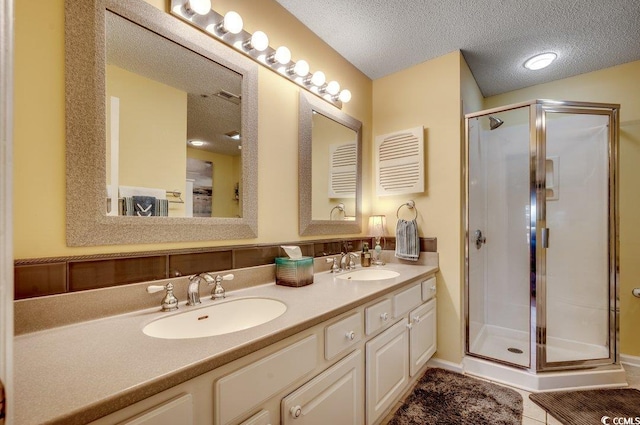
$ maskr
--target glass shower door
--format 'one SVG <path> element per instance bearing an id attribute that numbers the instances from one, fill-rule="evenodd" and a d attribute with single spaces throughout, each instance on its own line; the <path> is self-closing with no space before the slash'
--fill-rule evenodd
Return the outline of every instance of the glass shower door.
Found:
<path id="1" fill-rule="evenodd" d="M 547 242 L 539 256 L 544 262 L 545 281 L 538 288 L 538 306 L 544 305 L 544 311 L 538 310 L 538 327 L 543 330 L 538 350 L 538 370 L 578 365 L 613 364 L 615 354 L 610 348 L 616 344 L 612 340 L 615 317 L 610 306 L 615 306 L 614 284 L 615 276 L 614 238 L 615 228 L 610 226 L 610 215 L 615 215 L 612 178 L 610 152 L 615 152 L 610 143 L 612 127 L 611 111 L 576 108 L 543 108 L 545 171 L 545 199 Z"/>
<path id="2" fill-rule="evenodd" d="M 531 180 L 530 167 L 530 106 L 526 106 L 468 119 L 467 184 L 467 257 L 466 352 L 472 355 L 526 368 L 530 366 L 530 207 Z"/>

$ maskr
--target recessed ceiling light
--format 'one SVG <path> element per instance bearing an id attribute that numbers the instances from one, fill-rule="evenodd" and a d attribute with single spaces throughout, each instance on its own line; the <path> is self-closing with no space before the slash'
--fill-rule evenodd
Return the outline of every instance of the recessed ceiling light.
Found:
<path id="1" fill-rule="evenodd" d="M 206 143 L 203 141 L 197 140 L 193 140 L 188 142 L 193 146 L 200 147 L 204 145 Z"/>
<path id="2" fill-rule="evenodd" d="M 240 138 L 240 134 L 239 132 L 234 130 L 227 133 L 224 134 L 232 139 L 237 140 L 241 139 Z"/>
<path id="3" fill-rule="evenodd" d="M 546 67 L 552 63 L 557 57 L 556 53 L 549 52 L 534 56 L 529 59 L 524 63 L 524 67 L 531 70 L 538 70 Z"/>

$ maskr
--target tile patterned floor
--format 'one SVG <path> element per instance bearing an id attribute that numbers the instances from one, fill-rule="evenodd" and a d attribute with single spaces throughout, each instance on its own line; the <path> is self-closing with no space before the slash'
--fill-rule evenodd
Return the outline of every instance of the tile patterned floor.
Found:
<path id="1" fill-rule="evenodd" d="M 550 415 L 544 410 L 534 403 L 528 397 L 530 393 L 519 389 L 512 388 L 521 394 L 523 399 L 523 425 L 562 425 L 560 422 Z M 640 367 L 624 365 L 628 383 L 630 388 L 640 389 Z M 389 415 L 382 421 L 380 425 L 386 425 L 391 419 L 395 411 L 402 405 L 402 401 L 400 401 Z M 410 394 L 409 390 L 406 394 Z"/>

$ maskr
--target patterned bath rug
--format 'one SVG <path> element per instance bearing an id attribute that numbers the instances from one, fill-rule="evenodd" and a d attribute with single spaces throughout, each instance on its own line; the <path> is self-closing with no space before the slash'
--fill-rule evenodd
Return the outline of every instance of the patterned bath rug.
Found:
<path id="1" fill-rule="evenodd" d="M 568 425 L 619 424 L 640 424 L 640 391 L 636 389 L 602 389 L 598 390 L 566 391 L 530 394 L 529 398 L 562 423 Z"/>
<path id="2" fill-rule="evenodd" d="M 486 424 L 497 425 L 518 425 L 522 424 L 523 401 L 521 395 L 514 390 L 457 373 L 437 368 L 430 368 L 418 382 L 414 389 L 388 423 L 390 425 L 480 425 Z"/>

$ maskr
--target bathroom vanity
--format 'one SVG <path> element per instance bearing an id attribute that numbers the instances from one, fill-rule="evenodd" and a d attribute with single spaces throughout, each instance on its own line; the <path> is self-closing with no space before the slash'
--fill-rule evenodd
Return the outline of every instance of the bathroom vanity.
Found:
<path id="1" fill-rule="evenodd" d="M 397 264 L 388 264 L 382 268 L 397 272 L 400 276 L 379 280 L 358 280 L 338 278 L 341 274 L 316 273 L 312 285 L 296 288 L 267 284 L 229 292 L 226 301 L 212 301 L 203 297 L 202 307 L 188 307 L 181 304 L 177 313 L 243 298 L 270 298 L 287 304 L 285 313 L 266 323 L 243 330 L 213 337 L 182 339 L 166 339 L 147 336 L 141 331 L 147 324 L 172 313 L 159 312 L 158 308 L 26 334 L 16 338 L 16 420 L 22 424 L 50 423 L 139 424 L 289 424 L 300 423 L 377 424 L 421 373 L 436 349 L 436 326 L 435 273 L 438 267 Z"/>

